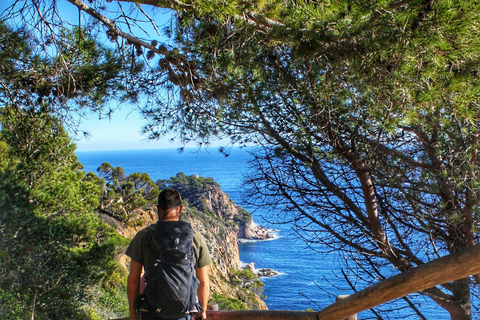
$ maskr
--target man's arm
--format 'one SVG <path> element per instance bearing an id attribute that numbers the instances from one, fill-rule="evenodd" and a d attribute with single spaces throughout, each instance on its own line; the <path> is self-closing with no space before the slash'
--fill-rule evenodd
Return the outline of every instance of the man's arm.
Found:
<path id="1" fill-rule="evenodd" d="M 138 316 L 135 311 L 134 306 L 134 302 L 138 295 L 139 295 L 140 279 L 141 274 L 142 270 L 142 264 L 133 260 L 131 260 L 129 276 L 127 282 L 127 293 L 129 304 L 130 320 L 137 320 Z"/>
<path id="2" fill-rule="evenodd" d="M 207 312 L 207 306 L 209 298 L 209 285 L 208 268 L 208 264 L 207 266 L 201 267 L 196 269 L 196 276 L 200 283 L 198 288 L 197 293 L 201 307 L 202 307 L 202 319 L 207 319 L 206 310 Z"/>

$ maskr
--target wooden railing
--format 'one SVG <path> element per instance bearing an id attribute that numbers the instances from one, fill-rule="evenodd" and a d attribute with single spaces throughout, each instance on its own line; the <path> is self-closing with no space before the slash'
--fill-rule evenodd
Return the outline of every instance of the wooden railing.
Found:
<path id="1" fill-rule="evenodd" d="M 439 284 L 446 283 L 473 275 L 480 274 L 480 243 L 459 252 L 440 258 L 394 276 L 344 298 L 318 312 L 286 311 L 276 311 L 272 310 L 262 311 L 207 311 L 208 320 L 339 320 L 346 319 L 351 320 L 356 319 L 356 314 L 395 299 L 433 287 Z M 120 318 L 124 320 L 129 318 Z"/>

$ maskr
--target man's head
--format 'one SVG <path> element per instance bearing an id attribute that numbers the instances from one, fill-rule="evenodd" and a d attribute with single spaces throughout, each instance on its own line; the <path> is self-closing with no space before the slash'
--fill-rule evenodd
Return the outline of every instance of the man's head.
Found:
<path id="1" fill-rule="evenodd" d="M 158 197 L 158 203 L 157 207 L 158 211 L 158 216 L 160 220 L 169 221 L 177 221 L 183 208 L 182 204 L 181 195 L 177 190 L 168 189 L 161 192 Z"/>

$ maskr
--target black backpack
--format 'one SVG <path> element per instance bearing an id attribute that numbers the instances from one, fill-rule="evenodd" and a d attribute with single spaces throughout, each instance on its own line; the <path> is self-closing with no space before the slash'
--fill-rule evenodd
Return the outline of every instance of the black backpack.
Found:
<path id="1" fill-rule="evenodd" d="M 146 307 L 153 316 L 165 318 L 177 318 L 185 316 L 190 313 L 199 311 L 199 305 L 197 302 L 197 290 L 199 282 L 195 275 L 195 261 L 193 253 L 193 236 L 194 232 L 189 223 L 182 221 L 158 221 L 155 225 L 149 246 L 146 265 L 144 266 L 147 286 L 145 287 Z"/>

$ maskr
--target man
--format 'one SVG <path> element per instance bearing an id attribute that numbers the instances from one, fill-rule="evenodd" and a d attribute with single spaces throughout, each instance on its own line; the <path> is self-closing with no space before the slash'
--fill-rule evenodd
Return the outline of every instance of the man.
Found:
<path id="1" fill-rule="evenodd" d="M 138 232 L 127 249 L 126 253 L 131 259 L 130 271 L 127 284 L 127 293 L 129 302 L 130 320 L 136 320 L 140 318 L 134 307 L 134 300 L 138 297 L 140 288 L 142 270 L 145 264 L 148 254 L 148 244 L 154 225 L 150 226 Z M 194 232 L 194 255 L 196 263 L 196 276 L 199 281 L 199 286 L 197 292 L 199 302 L 202 308 L 201 318 L 206 320 L 206 312 L 209 295 L 209 289 L 208 266 L 212 262 L 205 240 L 201 234 Z M 183 208 L 180 193 L 175 190 L 164 190 L 159 194 L 157 207 L 159 220 L 166 221 L 178 221 Z M 188 317 L 178 318 L 188 320 Z"/>

